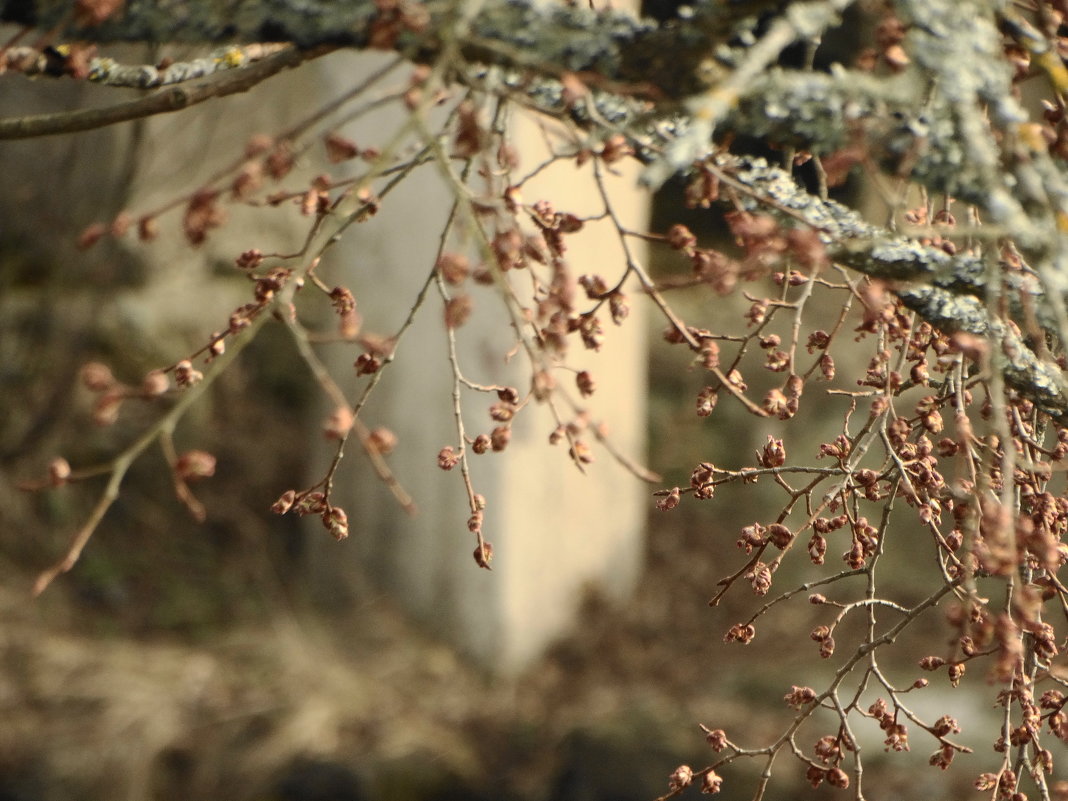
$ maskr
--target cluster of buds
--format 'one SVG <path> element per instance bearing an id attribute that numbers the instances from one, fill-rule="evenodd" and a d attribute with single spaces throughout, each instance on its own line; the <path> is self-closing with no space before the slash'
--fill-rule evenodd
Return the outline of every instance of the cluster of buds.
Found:
<path id="1" fill-rule="evenodd" d="M 875 554 L 878 548 L 879 539 L 877 530 L 871 525 L 865 517 L 860 517 L 852 525 L 853 540 L 850 549 L 843 554 L 843 559 L 853 570 L 862 569 Z"/>
<path id="2" fill-rule="evenodd" d="M 831 627 L 825 625 L 821 625 L 813 629 L 809 637 L 819 645 L 819 653 L 821 658 L 828 658 L 834 653 L 835 647 L 835 641 L 833 636 Z"/>
<path id="3" fill-rule="evenodd" d="M 183 220 L 183 229 L 187 239 L 194 246 L 202 243 L 206 240 L 208 230 L 221 226 L 227 217 L 225 211 L 217 202 L 220 191 L 209 188 L 202 188 L 192 195 L 187 205 Z"/>
<path id="4" fill-rule="evenodd" d="M 884 746 L 886 751 L 909 751 L 908 731 L 906 726 L 898 721 L 896 713 L 892 714 L 889 710 L 885 700 L 879 698 L 868 708 L 868 715 L 875 719 L 886 736 Z M 947 728 L 944 733 L 948 733 L 951 729 Z"/>
<path id="5" fill-rule="evenodd" d="M 308 490 L 300 492 L 294 489 L 288 489 L 270 506 L 270 511 L 277 515 L 284 515 L 292 511 L 301 517 L 309 515 L 317 515 L 323 524 L 323 528 L 327 530 L 333 538 L 339 541 L 348 537 L 348 516 L 343 508 L 330 503 L 324 492 Z"/>
<path id="6" fill-rule="evenodd" d="M 975 788 L 980 791 L 994 790 L 998 798 L 1015 800 L 1017 795 L 1022 795 L 1016 792 L 1017 784 L 1017 777 L 1013 770 L 1007 767 L 999 773 L 981 773 L 974 783 Z M 1025 795 L 1022 801 L 1026 801 Z"/>
<path id="7" fill-rule="evenodd" d="M 284 492 L 270 508 L 273 513 L 283 515 L 291 511 L 300 516 L 315 515 L 319 516 L 323 526 L 336 540 L 341 541 L 349 536 L 349 527 L 347 513 L 340 507 L 330 504 L 325 494 L 320 491 L 307 491 L 299 492 L 291 489 Z"/>
<path id="8" fill-rule="evenodd" d="M 759 596 L 764 596 L 769 592 L 772 584 L 772 572 L 770 566 L 761 561 L 758 561 L 745 573 L 745 577 L 750 583 L 754 593 Z"/>
<path id="9" fill-rule="evenodd" d="M 691 767 L 684 764 L 676 768 L 669 778 L 669 788 L 671 792 L 678 792 L 689 786 L 693 780 L 693 771 Z"/>
<path id="10" fill-rule="evenodd" d="M 656 502 L 657 508 L 662 511 L 669 511 L 677 507 L 681 500 L 681 489 L 678 487 L 673 487 L 666 495 Z"/>
<path id="11" fill-rule="evenodd" d="M 817 695 L 813 688 L 793 685 L 789 693 L 784 696 L 784 701 L 793 708 L 799 710 L 810 704 L 816 702 Z"/>
<path id="12" fill-rule="evenodd" d="M 817 788 L 825 781 L 831 786 L 837 789 L 847 789 L 849 786 L 849 777 L 840 767 L 822 768 L 817 765 L 810 765 L 806 772 L 806 779 L 813 788 Z"/>
<path id="13" fill-rule="evenodd" d="M 756 634 L 755 627 L 751 624 L 745 624 L 739 623 L 732 626 L 724 637 L 724 642 L 738 642 L 742 644 L 749 644 L 755 638 Z"/>
<path id="14" fill-rule="evenodd" d="M 152 400 L 165 394 L 170 387 L 170 383 L 164 371 L 154 370 L 148 372 L 142 380 L 140 387 L 129 386 L 118 381 L 106 364 L 91 361 L 83 366 L 80 373 L 81 384 L 96 395 L 92 413 L 93 422 L 102 426 L 110 425 L 116 422 L 123 402 L 130 398 L 140 398 L 146 400 Z M 188 386 L 199 381 L 202 376 L 199 372 L 193 371 L 189 362 L 179 362 L 189 366 L 191 372 L 184 375 L 187 383 L 181 383 L 176 367 L 176 378 L 180 386 Z"/>
<path id="15" fill-rule="evenodd" d="M 760 523 L 754 522 L 753 524 L 743 527 L 739 538 L 736 542 L 737 547 L 745 551 L 746 554 L 750 554 L 754 549 L 761 548 L 766 544 L 765 534 L 766 530 Z"/>
<path id="16" fill-rule="evenodd" d="M 692 472 L 690 481 L 693 498 L 701 500 L 707 500 L 713 497 L 715 489 L 715 468 L 713 464 L 708 462 L 702 462 Z"/>

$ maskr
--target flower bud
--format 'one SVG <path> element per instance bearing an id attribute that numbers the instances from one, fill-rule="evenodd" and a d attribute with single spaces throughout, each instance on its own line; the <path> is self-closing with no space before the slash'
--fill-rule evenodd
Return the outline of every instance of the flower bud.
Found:
<path id="1" fill-rule="evenodd" d="M 271 507 L 271 511 L 276 514 L 283 515 L 287 513 L 294 505 L 296 498 L 296 492 L 290 488 L 282 494 L 274 503 Z"/>
<path id="2" fill-rule="evenodd" d="M 180 455 L 175 465 L 175 473 L 184 480 L 195 480 L 213 476 L 216 468 L 216 458 L 208 452 L 200 450 L 190 450 Z"/>

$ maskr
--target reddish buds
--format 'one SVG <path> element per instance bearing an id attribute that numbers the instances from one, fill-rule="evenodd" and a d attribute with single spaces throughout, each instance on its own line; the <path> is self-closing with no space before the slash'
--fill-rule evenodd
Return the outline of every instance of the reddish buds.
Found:
<path id="1" fill-rule="evenodd" d="M 183 388 L 187 388 L 195 385 L 203 379 L 203 373 L 193 368 L 192 363 L 188 360 L 181 360 L 175 367 L 175 379 L 178 386 Z"/>
<path id="2" fill-rule="evenodd" d="M 206 451 L 198 450 L 190 450 L 180 455 L 174 466 L 175 473 L 184 480 L 196 480 L 213 476 L 216 468 L 216 457 Z"/>
<path id="3" fill-rule="evenodd" d="M 723 778 L 710 769 L 702 778 L 701 794 L 716 794 L 720 792 L 722 788 Z"/>
<path id="4" fill-rule="evenodd" d="M 692 783 L 693 777 L 693 770 L 687 765 L 681 765 L 669 776 L 669 787 L 672 792 L 681 790 L 687 787 Z"/>
<path id="5" fill-rule="evenodd" d="M 483 542 L 480 546 L 475 549 L 473 553 L 473 557 L 479 567 L 489 570 L 491 569 L 491 563 L 493 556 L 493 547 L 491 543 L 487 542 Z"/>
<path id="6" fill-rule="evenodd" d="M 58 487 L 64 485 L 71 475 L 71 467 L 67 460 L 61 457 L 57 457 L 51 461 L 48 468 L 49 476 L 49 482 L 52 487 Z"/>
<path id="7" fill-rule="evenodd" d="M 291 489 L 284 492 L 271 506 L 271 511 L 276 514 L 283 515 L 287 513 L 293 506 L 296 500 L 296 492 Z"/>
<path id="8" fill-rule="evenodd" d="M 325 421 L 323 427 L 324 434 L 328 439 L 339 440 L 344 438 L 348 433 L 354 422 L 354 418 L 351 410 L 346 406 L 338 406 L 330 416 Z"/>
<path id="9" fill-rule="evenodd" d="M 451 446 L 446 446 L 438 453 L 437 461 L 439 468 L 447 471 L 453 469 L 459 461 L 460 457 Z"/>

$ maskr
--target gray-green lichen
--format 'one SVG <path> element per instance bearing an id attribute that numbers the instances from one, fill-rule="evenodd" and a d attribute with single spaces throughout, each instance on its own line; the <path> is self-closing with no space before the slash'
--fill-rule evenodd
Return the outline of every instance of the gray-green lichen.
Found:
<path id="1" fill-rule="evenodd" d="M 795 70 L 772 69 L 759 76 L 752 84 L 723 124 L 723 129 L 762 139 L 774 145 L 804 148 L 818 154 L 832 153 L 851 144 L 857 133 L 863 133 L 862 124 L 867 126 L 916 106 L 919 95 L 917 83 L 908 76 L 886 79 L 834 65 L 829 73 Z"/>

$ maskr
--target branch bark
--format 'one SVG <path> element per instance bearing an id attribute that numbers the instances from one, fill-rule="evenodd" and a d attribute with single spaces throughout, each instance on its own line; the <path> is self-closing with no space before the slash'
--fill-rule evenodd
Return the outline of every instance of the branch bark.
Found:
<path id="1" fill-rule="evenodd" d="M 287 49 L 269 56 L 242 69 L 230 71 L 213 80 L 205 80 L 189 86 L 170 87 L 138 99 L 110 106 L 47 114 L 0 119 L 0 139 L 20 139 L 85 131 L 135 119 L 182 110 L 210 99 L 247 91 L 277 73 L 329 52 L 330 48 L 321 47 L 313 50 Z"/>

